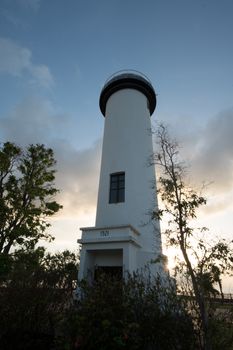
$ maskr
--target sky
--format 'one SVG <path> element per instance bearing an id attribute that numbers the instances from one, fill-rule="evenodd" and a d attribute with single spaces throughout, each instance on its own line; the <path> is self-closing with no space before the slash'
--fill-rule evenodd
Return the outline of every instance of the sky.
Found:
<path id="1" fill-rule="evenodd" d="M 151 123 L 162 122 L 169 125 L 170 132 L 180 142 L 182 154 L 190 165 L 190 177 L 197 186 L 204 181 L 211 184 L 207 187 L 208 204 L 200 213 L 200 223 L 209 227 L 211 234 L 232 239 L 233 215 L 233 20 L 233 0 L 32 0 L 0 0 L 0 142 L 11 141 L 24 147 L 31 143 L 43 143 L 54 150 L 57 161 L 57 174 L 56 185 L 61 190 L 57 199 L 65 208 L 52 219 L 51 232 L 56 238 L 49 250 L 77 249 L 77 240 L 80 236 L 80 227 L 94 225 L 96 208 L 104 120 L 99 109 L 98 100 L 102 86 L 110 75 L 122 69 L 135 69 L 147 75 L 155 88 L 157 96 L 157 106 Z"/>

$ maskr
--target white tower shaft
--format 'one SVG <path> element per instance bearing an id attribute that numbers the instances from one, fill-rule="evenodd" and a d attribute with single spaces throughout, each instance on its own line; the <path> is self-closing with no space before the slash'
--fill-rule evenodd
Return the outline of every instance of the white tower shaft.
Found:
<path id="1" fill-rule="evenodd" d="M 151 131 L 150 112 L 148 108 L 148 104 L 147 97 L 139 91 L 131 89 L 124 89 L 116 92 L 109 98 L 106 107 L 104 136 L 103 143 L 101 169 L 99 188 L 96 221 L 96 227 L 117 226 L 130 224 L 140 232 L 140 243 L 144 250 L 156 252 L 161 250 L 160 233 L 156 237 L 155 227 L 152 226 L 151 219 L 151 214 L 156 204 L 155 187 L 155 174 L 154 167 L 149 165 L 149 158 L 153 152 Z M 125 202 L 109 203 L 110 185 L 110 175 L 119 172 L 125 173 Z"/>
<path id="2" fill-rule="evenodd" d="M 79 278 L 86 277 L 89 271 L 93 276 L 100 267 L 105 271 L 112 271 L 132 272 L 143 269 L 146 265 L 150 265 L 150 271 L 154 274 L 162 269 L 160 265 L 150 263 L 162 254 L 160 229 L 159 222 L 152 222 L 151 215 L 153 210 L 157 205 L 155 173 L 154 167 L 149 165 L 149 159 L 153 151 L 150 117 L 154 110 L 156 103 L 156 97 L 152 86 L 148 80 L 137 74 L 128 73 L 118 75 L 106 83 L 101 93 L 100 100 L 100 108 L 105 117 L 105 124 L 97 208 L 96 223 L 95 228 L 84 228 L 81 241 L 82 248 L 80 264 Z"/>

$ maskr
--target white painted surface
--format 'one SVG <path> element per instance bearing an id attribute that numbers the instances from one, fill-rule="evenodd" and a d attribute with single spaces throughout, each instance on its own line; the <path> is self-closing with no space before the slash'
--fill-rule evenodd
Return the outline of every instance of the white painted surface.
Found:
<path id="1" fill-rule="evenodd" d="M 82 245 L 80 260 L 79 279 L 83 278 L 89 274 L 90 271 L 93 276 L 94 266 L 122 266 L 123 270 L 123 273 L 128 272 L 132 273 L 137 270 L 137 253 L 140 247 L 138 240 L 139 240 L 140 234 L 131 226 L 122 226 L 120 227 L 115 227 L 95 228 L 97 227 L 83 229 L 82 237 L 79 241 Z M 119 251 L 122 252 L 119 256 Z M 116 262 L 116 256 L 117 258 L 117 265 Z"/>
<path id="2" fill-rule="evenodd" d="M 148 251 L 161 252 L 160 230 L 159 224 L 154 227 L 150 222 L 150 214 L 156 204 L 155 191 L 153 187 L 155 184 L 155 174 L 154 167 L 148 165 L 148 159 L 152 155 L 153 151 L 151 132 L 150 114 L 147 105 L 147 99 L 144 94 L 136 90 L 130 89 L 123 89 L 113 94 L 107 102 L 101 167 L 96 220 L 96 226 L 104 226 L 130 224 L 142 233 L 141 238 L 141 243 L 144 249 Z M 109 196 L 110 174 L 116 172 L 125 171 L 125 203 L 109 204 Z M 156 238 L 156 230 L 158 234 Z"/>
<path id="3" fill-rule="evenodd" d="M 162 269 L 161 264 L 151 264 L 151 260 L 155 260 L 162 253 L 161 246 L 161 238 L 159 222 L 152 223 L 150 214 L 157 204 L 155 184 L 155 172 L 154 167 L 150 166 L 148 161 L 153 152 L 150 116 L 146 96 L 137 90 L 131 89 L 122 89 L 111 95 L 107 102 L 100 177 L 96 221 L 96 228 L 84 228 L 80 242 L 82 246 L 80 261 L 79 279 L 87 276 L 89 271 L 94 271 L 95 265 L 104 266 L 122 266 L 124 273 L 144 270 L 145 265 L 149 265 L 149 270 L 153 275 Z M 116 172 L 125 172 L 125 203 L 109 203 L 110 175 Z"/>
<path id="4" fill-rule="evenodd" d="M 122 266 L 123 262 L 123 251 L 122 249 L 116 250 L 109 250 L 106 249 L 102 250 L 98 250 L 93 253 L 94 255 L 94 262 L 95 266 Z"/>
<path id="5" fill-rule="evenodd" d="M 98 243 L 107 242 L 126 241 L 130 240 L 135 242 L 136 245 L 139 245 L 139 239 L 140 233 L 133 228 L 133 227 L 129 225 L 124 225 L 126 226 L 107 227 L 97 228 L 99 227 L 89 228 L 83 228 L 82 231 L 82 237 L 78 242 L 82 244 L 86 244 L 95 242 Z"/>

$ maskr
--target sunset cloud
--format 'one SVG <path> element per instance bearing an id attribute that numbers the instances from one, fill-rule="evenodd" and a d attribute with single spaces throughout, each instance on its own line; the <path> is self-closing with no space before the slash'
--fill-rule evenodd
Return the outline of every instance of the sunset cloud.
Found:
<path id="1" fill-rule="evenodd" d="M 57 160 L 57 168 L 56 185 L 60 190 L 58 197 L 59 202 L 63 205 L 64 209 L 60 212 L 59 216 L 80 216 L 89 214 L 95 211 L 98 185 L 101 150 L 101 140 L 97 140 L 87 148 L 83 149 L 76 149 L 67 139 L 65 129 L 68 129 L 69 121 L 69 116 L 58 114 L 55 108 L 49 100 L 33 96 L 25 99 L 15 106 L 12 111 L 3 118 L 0 118 L 0 135 L 1 141 L 11 141 L 16 143 L 25 148 L 28 144 L 43 143 L 54 150 L 55 159 Z M 66 139 L 60 137 L 57 135 L 63 135 Z"/>
<path id="2" fill-rule="evenodd" d="M 193 160 L 193 167 L 197 178 L 207 180 L 212 182 L 216 192 L 224 190 L 229 190 L 233 185 L 233 112 L 233 108 L 220 113 L 213 118 L 209 120 L 204 128 L 196 145 L 196 151 Z"/>
<path id="3" fill-rule="evenodd" d="M 193 123 L 189 123 L 188 117 L 183 119 L 174 120 L 170 123 L 165 120 L 163 124 L 168 125 L 168 130 L 171 137 L 178 141 L 181 157 L 188 166 L 187 177 L 191 185 L 200 190 L 204 184 L 203 193 L 207 194 L 208 204 L 204 210 L 205 214 L 224 210 L 232 205 L 233 171 L 233 109 L 230 108 L 220 112 L 211 118 L 204 124 L 201 127 Z"/>
<path id="4" fill-rule="evenodd" d="M 56 158 L 58 162 L 58 169 L 56 183 L 61 190 L 59 198 L 64 207 L 62 215 L 76 215 L 77 217 L 88 214 L 91 214 L 96 208 L 100 166 L 101 148 L 102 142 L 99 140 L 88 148 L 83 150 L 76 150 L 66 143 L 57 142 L 54 146 Z"/>

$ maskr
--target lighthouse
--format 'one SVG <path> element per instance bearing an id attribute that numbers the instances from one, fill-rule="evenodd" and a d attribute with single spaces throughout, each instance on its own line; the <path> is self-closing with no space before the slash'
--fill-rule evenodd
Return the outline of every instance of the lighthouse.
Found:
<path id="1" fill-rule="evenodd" d="M 155 167 L 149 165 L 149 159 L 153 152 L 151 125 L 151 118 L 156 106 L 156 95 L 153 87 L 149 79 L 139 72 L 131 71 L 121 71 L 110 77 L 106 82 L 100 94 L 99 104 L 101 112 L 104 117 L 104 132 L 96 218 L 95 227 L 88 227 L 82 228 L 82 236 L 78 241 L 81 245 L 79 279 L 98 278 L 99 273 L 103 273 L 124 277 L 129 273 L 148 271 L 152 276 L 163 271 L 162 263 L 158 262 L 162 254 L 160 226 L 158 221 L 152 219 L 152 212 L 157 206 Z"/>

